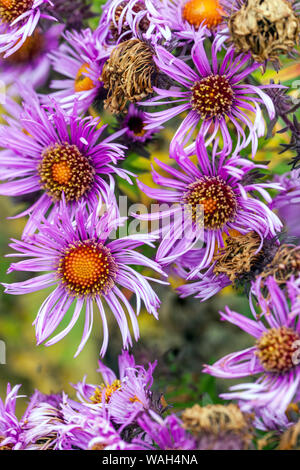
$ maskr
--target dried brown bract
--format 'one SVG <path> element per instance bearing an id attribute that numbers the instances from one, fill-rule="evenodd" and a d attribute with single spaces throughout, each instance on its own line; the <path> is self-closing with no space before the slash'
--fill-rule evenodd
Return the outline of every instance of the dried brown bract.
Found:
<path id="1" fill-rule="evenodd" d="M 253 416 L 249 414 L 242 413 L 238 406 L 234 404 L 224 405 L 209 405 L 202 407 L 196 404 L 191 408 L 186 409 L 182 415 L 183 426 L 196 437 L 200 449 L 246 449 L 250 446 L 253 436 L 252 422 Z"/>
<path id="2" fill-rule="evenodd" d="M 231 282 L 235 282 L 240 275 L 250 272 L 253 266 L 261 255 L 257 251 L 261 243 L 261 240 L 258 234 L 254 232 L 250 232 L 245 235 L 240 234 L 237 236 L 231 236 L 226 241 L 226 245 L 219 253 L 215 255 L 214 260 L 216 263 L 214 267 L 214 271 L 215 275 L 226 274 Z"/>
<path id="3" fill-rule="evenodd" d="M 254 60 L 261 62 L 268 60 L 277 63 L 279 54 L 286 54 L 292 51 L 299 42 L 300 24 L 300 20 L 293 8 L 292 3 L 287 0 L 247 0 L 238 11 L 234 12 L 228 20 L 228 25 L 232 41 L 237 49 L 243 52 L 251 52 Z"/>
<path id="4" fill-rule="evenodd" d="M 288 280 L 293 276 L 298 277 L 300 272 L 300 247 L 292 244 L 282 244 L 276 253 L 272 262 L 266 266 L 261 274 L 262 282 L 269 276 L 273 276 L 279 285 L 285 285 Z"/>
<path id="5" fill-rule="evenodd" d="M 280 442 L 278 448 L 278 450 L 300 450 L 300 421 L 298 421 L 295 425 L 289 428 L 281 437 Z"/>
<path id="6" fill-rule="evenodd" d="M 158 75 L 158 71 L 153 59 L 154 53 L 152 47 L 146 43 L 138 39 L 132 39 L 123 42 L 114 48 L 108 60 L 104 66 L 101 78 L 105 88 L 108 89 L 108 95 L 104 104 L 105 108 L 116 114 L 126 112 L 125 108 L 128 101 L 133 103 L 140 101 L 153 92 L 153 86 L 157 85 Z"/>

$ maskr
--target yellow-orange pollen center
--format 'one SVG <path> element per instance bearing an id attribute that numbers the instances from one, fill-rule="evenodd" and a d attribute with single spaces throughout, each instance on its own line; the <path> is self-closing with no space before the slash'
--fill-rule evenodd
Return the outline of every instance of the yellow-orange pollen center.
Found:
<path id="1" fill-rule="evenodd" d="M 21 15 L 26 12 L 30 9 L 32 8 L 34 1 L 32 0 L 0 0 L 0 16 L 3 22 L 10 23 L 12 22 Z"/>
<path id="2" fill-rule="evenodd" d="M 184 20 L 188 21 L 188 23 L 192 25 L 198 29 L 203 22 L 210 29 L 215 27 L 219 25 L 223 20 L 222 14 L 224 14 L 222 9 L 218 0 L 190 0 L 184 5 L 182 15 Z"/>
<path id="3" fill-rule="evenodd" d="M 187 207 L 188 212 L 191 214 L 193 221 L 200 225 L 212 230 L 221 228 L 226 223 L 233 220 L 237 209 L 237 203 L 236 196 L 232 188 L 223 180 L 219 177 L 211 177 L 205 176 L 191 184 L 189 186 L 183 197 L 182 201 Z"/>
<path id="4" fill-rule="evenodd" d="M 226 76 L 220 75 L 210 75 L 195 83 L 191 89 L 192 93 L 191 104 L 193 109 L 200 115 L 202 119 L 211 119 L 215 117 L 220 117 L 228 113 L 231 109 L 234 97 L 234 93 Z"/>
<path id="5" fill-rule="evenodd" d="M 63 257 L 60 261 L 58 271 L 63 283 L 72 294 L 81 296 L 90 295 L 94 296 L 108 293 L 114 285 L 118 268 L 116 263 L 109 249 L 102 244 L 88 240 L 84 242 L 77 242 L 77 244 L 70 246 Z"/>
<path id="6" fill-rule="evenodd" d="M 88 91 L 93 89 L 96 87 L 95 86 L 91 78 L 87 75 L 90 71 L 90 66 L 88 63 L 84 63 L 79 69 L 76 76 L 75 81 L 74 87 L 76 92 Z"/>
<path id="7" fill-rule="evenodd" d="M 110 402 L 111 397 L 115 391 L 120 390 L 122 385 L 121 381 L 117 379 L 116 379 L 109 385 L 101 384 L 100 386 L 95 389 L 94 393 L 90 398 L 90 399 L 93 403 L 98 404 L 102 403 L 103 398 L 107 404 Z M 103 392 L 105 396 L 103 397 Z"/>
<path id="8" fill-rule="evenodd" d="M 265 370 L 269 372 L 279 373 L 283 373 L 288 371 L 296 365 L 294 355 L 299 350 L 300 344 L 300 337 L 299 333 L 292 329 L 284 326 L 271 329 L 263 333 L 263 335 L 257 341 L 256 345 L 257 347 L 256 354 Z"/>
<path id="9" fill-rule="evenodd" d="M 82 154 L 76 146 L 67 143 L 61 144 L 57 143 L 44 151 L 42 155 L 42 160 L 38 168 L 41 186 L 50 194 L 55 201 L 60 200 L 63 192 L 67 202 L 72 201 L 77 201 L 86 193 L 90 190 L 93 184 L 94 180 L 95 171 L 90 162 L 89 158 Z"/>

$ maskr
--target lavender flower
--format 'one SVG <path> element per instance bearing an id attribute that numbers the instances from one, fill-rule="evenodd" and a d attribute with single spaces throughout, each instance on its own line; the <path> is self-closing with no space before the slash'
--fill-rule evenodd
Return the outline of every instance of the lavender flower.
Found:
<path id="1" fill-rule="evenodd" d="M 123 221 L 118 218 L 115 207 L 111 205 L 102 217 L 98 217 L 96 207 L 88 219 L 83 208 L 80 204 L 72 222 L 67 206 L 62 202 L 61 206 L 50 222 L 45 219 L 39 226 L 39 235 L 34 235 L 27 241 L 14 241 L 10 246 L 18 252 L 17 256 L 30 259 L 14 263 L 10 267 L 9 272 L 16 271 L 49 272 L 23 282 L 9 284 L 5 284 L 6 292 L 15 295 L 21 295 L 57 285 L 55 289 L 42 304 L 34 321 L 38 345 L 42 343 L 55 331 L 70 308 L 75 305 L 74 312 L 67 327 L 54 337 L 47 341 L 46 345 L 50 345 L 62 339 L 74 326 L 83 310 L 85 314 L 85 325 L 81 342 L 77 350 L 76 355 L 82 350 L 92 331 L 94 311 L 94 304 L 97 305 L 103 323 L 103 341 L 100 354 L 104 356 L 108 343 L 108 326 L 103 303 L 110 309 L 120 328 L 124 347 L 131 345 L 132 341 L 125 312 L 130 318 L 135 339 L 139 338 L 139 330 L 136 316 L 140 311 L 142 301 L 146 310 L 157 318 L 157 312 L 160 302 L 150 285 L 147 278 L 132 268 L 131 265 L 140 265 L 151 269 L 163 275 L 160 265 L 133 250 L 143 244 L 152 245 L 153 236 L 135 235 L 109 241 L 109 236 Z M 125 288 L 135 293 L 136 299 L 136 310 L 135 312 L 121 289 Z"/>
<path id="2" fill-rule="evenodd" d="M 137 420 L 140 426 L 147 434 L 147 438 L 151 438 L 160 450 L 195 450 L 196 446 L 196 443 L 192 436 L 183 428 L 183 424 L 176 415 L 172 414 L 164 419 L 158 415 L 150 411 L 148 416 L 145 414 Z"/>
<path id="3" fill-rule="evenodd" d="M 142 35 L 147 32 L 150 26 L 148 8 L 151 0 L 109 0 L 105 5 L 103 9 L 103 13 L 99 24 L 100 28 L 106 27 L 107 31 L 106 43 L 110 44 L 114 44 Z"/>
<path id="4" fill-rule="evenodd" d="M 43 190 L 36 202 L 18 217 L 30 214 L 30 218 L 25 228 L 23 236 L 26 237 L 35 232 L 39 219 L 49 211 L 50 220 L 63 194 L 67 203 L 74 209 L 79 201 L 84 201 L 87 208 L 91 211 L 97 203 L 98 197 L 107 204 L 114 200 L 114 181 L 111 175 L 116 174 L 130 181 L 127 172 L 115 166 L 124 157 L 123 146 L 111 142 L 119 136 L 117 132 L 106 138 L 102 138 L 106 125 L 97 129 L 100 121 L 91 117 L 79 118 L 75 104 L 71 114 L 66 114 L 56 102 L 52 101 L 49 106 L 41 106 L 37 96 L 32 90 L 24 95 L 23 109 L 11 100 L 7 100 L 6 109 L 14 118 L 7 117 L 8 126 L 4 125 L 0 129 L 2 146 L 6 149 L 0 153 L 0 166 L 2 174 L 2 179 L 8 181 L 0 185 L 0 194 L 10 196 L 21 196 Z"/>
<path id="5" fill-rule="evenodd" d="M 12 388 L 8 383 L 5 401 L 0 400 L 0 450 L 8 450 L 12 449 L 17 450 L 23 448 L 23 443 L 21 437 L 21 425 L 15 413 L 16 401 L 18 397 L 17 393 L 22 385 L 17 385 Z"/>
<path id="6" fill-rule="evenodd" d="M 261 166 L 242 158 L 231 158 L 226 160 L 224 154 L 218 154 L 216 149 L 218 144 L 216 140 L 212 153 L 212 160 L 210 160 L 202 137 L 199 136 L 196 143 L 196 149 L 198 161 L 196 166 L 182 151 L 172 155 L 181 170 L 176 169 L 161 162 L 156 161 L 160 168 L 167 172 L 172 177 L 166 178 L 153 170 L 152 175 L 154 182 L 164 188 L 150 188 L 138 181 L 139 188 L 153 199 L 172 205 L 155 213 L 136 216 L 143 220 L 163 220 L 161 231 L 162 240 L 157 251 L 157 260 L 162 263 L 168 264 L 174 261 L 195 246 L 198 241 L 205 243 L 201 259 L 196 261 L 194 268 L 190 273 L 191 277 L 199 271 L 210 265 L 215 251 L 224 245 L 223 235 L 230 236 L 230 231 L 234 230 L 244 234 L 254 230 L 260 237 L 262 246 L 264 238 L 275 235 L 281 228 L 281 224 L 277 216 L 262 202 L 257 198 L 251 197 L 249 193 L 254 191 L 261 195 L 267 202 L 271 202 L 271 198 L 265 189 L 278 188 L 277 184 L 263 183 L 244 183 L 244 179 L 251 170 Z M 204 212 L 198 210 L 202 207 Z"/>
<path id="7" fill-rule="evenodd" d="M 118 424 L 127 424 L 132 423 L 140 413 L 150 408 L 152 403 L 151 397 L 152 397 L 151 387 L 153 382 L 153 372 L 156 366 L 156 362 L 150 363 L 148 369 L 136 364 L 133 356 L 124 350 L 119 357 L 119 377 L 109 368 L 99 361 L 99 367 L 98 372 L 101 373 L 104 383 L 99 386 L 86 384 L 86 378 L 75 386 L 79 399 L 88 405 L 90 409 L 98 412 L 99 408 L 105 408 L 109 415 L 112 421 Z"/>
<path id="8" fill-rule="evenodd" d="M 187 115 L 174 135 L 171 144 L 171 152 L 178 143 L 185 146 L 199 123 L 201 122 L 199 133 L 205 138 L 207 146 L 214 141 L 219 130 L 222 134 L 224 153 L 231 153 L 233 146 L 228 126 L 228 119 L 235 128 L 237 139 L 235 154 L 251 143 L 253 157 L 257 151 L 258 137 L 263 136 L 265 132 L 265 126 L 260 107 L 261 103 L 265 105 L 271 119 L 275 117 L 275 110 L 271 99 L 263 90 L 263 88 L 280 87 L 280 85 L 255 86 L 245 83 L 244 79 L 260 67 L 255 63 L 249 65 L 250 54 L 246 55 L 242 54 L 237 56 L 233 47 L 228 48 L 224 57 L 219 57 L 218 51 L 223 41 L 217 38 L 213 41 L 211 48 L 211 62 L 204 47 L 203 38 L 197 38 L 192 49 L 191 55 L 196 71 L 183 60 L 175 57 L 160 45 L 156 47 L 156 63 L 158 68 L 181 86 L 167 89 L 154 88 L 157 96 L 141 104 L 149 106 L 172 105 L 164 111 L 147 113 L 148 128 L 150 129 L 164 123 L 186 111 Z M 249 134 L 247 138 L 242 126 L 249 129 Z M 191 154 L 194 150 L 194 143 L 188 148 Z M 247 116 L 250 111 L 254 122 Z"/>
<path id="9" fill-rule="evenodd" d="M 68 79 L 61 80 L 53 80 L 51 84 L 51 88 L 60 91 L 56 91 L 50 95 L 56 99 L 64 109 L 72 110 L 76 99 L 78 102 L 78 113 L 86 112 L 96 98 L 100 96 L 105 96 L 103 89 L 103 85 L 100 79 L 102 72 L 103 65 L 109 56 L 110 52 L 108 48 L 104 48 L 103 43 L 105 35 L 103 28 L 98 30 L 93 33 L 89 28 L 79 32 L 74 31 L 72 32 L 67 31 L 64 35 L 65 42 L 60 46 L 59 50 L 55 51 L 49 55 L 54 70 Z"/>
<path id="10" fill-rule="evenodd" d="M 152 29 L 155 27 L 160 30 L 161 34 L 166 40 L 170 40 L 173 34 L 178 39 L 190 42 L 194 40 L 198 34 L 210 35 L 219 30 L 219 26 L 222 25 L 224 12 L 222 6 L 225 1 L 213 0 L 162 0 L 160 1 L 152 1 L 149 8 L 150 18 Z"/>
<path id="11" fill-rule="evenodd" d="M 257 312 L 252 301 L 250 305 L 254 320 L 233 311 L 226 307 L 225 313 L 221 312 L 221 318 L 238 326 L 256 339 L 255 346 L 226 356 L 211 366 L 206 366 L 204 371 L 216 377 L 233 379 L 259 375 L 258 379 L 253 383 L 241 384 L 231 387 L 231 393 L 222 394 L 221 397 L 225 399 L 238 399 L 242 411 L 254 411 L 264 422 L 266 427 L 274 427 L 283 423 L 287 424 L 288 420 L 285 413 L 290 403 L 299 400 L 300 370 L 298 356 L 300 341 L 300 325 L 299 320 L 300 308 L 298 299 L 299 293 L 299 287 L 293 281 L 288 281 L 288 299 L 271 276 L 265 282 L 268 292 L 267 298 L 263 296 L 259 279 L 253 286 L 253 292 L 257 298 L 260 312 Z"/>

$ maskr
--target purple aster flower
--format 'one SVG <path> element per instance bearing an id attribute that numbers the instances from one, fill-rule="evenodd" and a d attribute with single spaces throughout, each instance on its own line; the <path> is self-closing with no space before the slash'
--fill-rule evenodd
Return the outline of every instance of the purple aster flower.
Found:
<path id="1" fill-rule="evenodd" d="M 179 418 L 176 415 L 172 414 L 164 419 L 158 415 L 150 411 L 149 410 L 149 415 L 144 414 L 138 419 L 138 423 L 143 430 L 147 433 L 147 437 L 151 438 L 160 450 L 196 450 L 196 443 L 192 436 L 183 428 L 183 424 Z"/>
<path id="2" fill-rule="evenodd" d="M 278 182 L 283 189 L 279 194 L 275 196 L 271 205 L 271 208 L 277 210 L 279 215 L 286 227 L 289 235 L 298 239 L 300 238 L 300 229 L 298 216 L 300 204 L 300 170 L 294 170 L 279 176 L 275 175 L 275 181 Z"/>
<path id="3" fill-rule="evenodd" d="M 162 0 L 157 2 L 151 2 L 149 9 L 150 19 L 153 29 L 155 24 L 161 30 L 161 34 L 165 39 L 170 40 L 173 33 L 177 38 L 190 41 L 194 40 L 198 33 L 207 35 L 211 35 L 211 32 L 215 33 L 223 23 L 223 19 L 224 12 L 222 6 L 225 1 L 213 0 Z"/>
<path id="4" fill-rule="evenodd" d="M 261 288 L 260 279 L 253 286 L 253 292 L 257 299 L 258 312 L 251 300 L 250 305 L 254 320 L 231 310 L 226 306 L 225 313 L 221 312 L 221 318 L 236 325 L 255 338 L 256 342 L 255 346 L 228 355 L 211 366 L 206 366 L 203 371 L 217 377 L 234 379 L 259 375 L 254 383 L 241 384 L 231 387 L 231 393 L 221 394 L 222 399 L 237 399 L 243 411 L 253 410 L 263 419 L 268 416 L 268 421 L 264 424 L 271 425 L 270 416 L 273 416 L 273 421 L 279 423 L 285 420 L 284 416 L 289 404 L 300 399 L 300 367 L 299 362 L 300 328 L 299 316 L 300 312 L 299 298 L 299 287 L 292 281 L 287 281 L 288 299 L 273 278 L 269 277 L 265 282 L 269 294 L 264 298 Z"/>
<path id="5" fill-rule="evenodd" d="M 49 216 L 50 220 L 63 194 L 68 205 L 74 209 L 80 201 L 84 201 L 86 207 L 90 210 L 94 208 L 99 198 L 107 204 L 114 200 L 114 181 L 111 175 L 116 174 L 130 181 L 126 171 L 116 167 L 119 160 L 124 158 L 123 146 L 112 142 L 120 133 L 115 133 L 103 139 L 103 132 L 107 126 L 97 127 L 100 122 L 99 118 L 95 119 L 91 117 L 79 118 L 75 104 L 71 114 L 66 114 L 54 100 L 47 106 L 41 106 L 34 91 L 24 94 L 23 109 L 13 101 L 7 100 L 6 109 L 14 118 L 7 117 L 8 126 L 4 125 L 0 129 L 2 146 L 6 149 L 0 153 L 0 166 L 2 174 L 2 180 L 8 181 L 0 185 L 0 194 L 10 196 L 20 196 L 42 191 L 35 203 L 18 217 L 30 214 L 30 218 L 24 230 L 24 237 L 34 233 L 40 218 L 50 210 Z"/>
<path id="6" fill-rule="evenodd" d="M 156 366 L 156 362 L 149 364 L 148 369 L 135 363 L 135 358 L 126 351 L 123 351 L 118 360 L 119 366 L 119 377 L 109 368 L 99 361 L 99 367 L 98 372 L 101 373 L 104 383 L 101 385 L 86 384 L 86 377 L 75 386 L 79 399 L 87 404 L 91 410 L 96 411 L 104 407 L 107 411 L 112 421 L 118 424 L 127 424 L 132 423 L 141 412 L 150 408 L 152 403 L 152 395 L 151 388 L 153 381 L 153 372 Z"/>
<path id="7" fill-rule="evenodd" d="M 224 246 L 223 235 L 230 236 L 230 231 L 234 230 L 244 234 L 254 230 L 260 237 L 262 246 L 264 238 L 275 236 L 277 231 L 281 230 L 281 223 L 277 216 L 260 200 L 253 197 L 249 193 L 255 192 L 260 195 L 269 203 L 271 199 L 266 190 L 272 188 L 278 189 L 278 185 L 271 183 L 247 183 L 246 178 L 252 170 L 261 166 L 242 158 L 237 157 L 226 159 L 224 155 L 216 153 L 218 144 L 216 140 L 212 153 L 212 160 L 210 160 L 202 136 L 199 134 L 196 144 L 198 164 L 194 164 L 181 150 L 173 154 L 179 169 L 174 168 L 156 160 L 159 167 L 168 173 L 171 177 L 162 176 L 153 169 L 152 176 L 154 182 L 163 188 L 151 188 L 138 181 L 139 188 L 151 198 L 167 205 L 158 212 L 136 216 L 143 220 L 162 220 L 161 234 L 162 240 L 157 251 L 157 260 L 165 265 L 171 263 L 195 246 L 199 241 L 205 244 L 201 260 L 197 260 L 194 268 L 190 274 L 191 278 L 200 270 L 208 267 L 211 263 L 215 250 Z"/>
<path id="8" fill-rule="evenodd" d="M 21 437 L 21 431 L 22 433 L 21 425 L 15 413 L 16 401 L 20 396 L 17 395 L 21 385 L 17 385 L 12 388 L 8 383 L 5 401 L 0 400 L 0 450 L 17 450 L 23 448 L 23 443 Z"/>
<path id="9" fill-rule="evenodd" d="M 149 129 L 157 126 L 184 112 L 188 112 L 174 136 L 171 143 L 171 152 L 177 143 L 185 145 L 187 144 L 197 126 L 201 122 L 199 133 L 205 138 L 207 146 L 214 141 L 219 130 L 222 136 L 224 152 L 231 153 L 233 145 L 228 126 L 228 121 L 234 126 L 237 139 L 235 154 L 251 143 L 253 157 L 257 151 L 258 137 L 263 136 L 265 132 L 265 125 L 261 110 L 261 104 L 265 105 L 271 119 L 276 115 L 273 103 L 269 96 L 264 92 L 262 88 L 280 87 L 280 85 L 255 86 L 245 83 L 244 79 L 254 71 L 258 69 L 260 65 L 256 63 L 249 65 L 250 55 L 241 54 L 237 56 L 233 47 L 228 48 L 224 57 L 219 57 L 218 52 L 223 40 L 215 38 L 211 47 L 211 59 L 209 59 L 202 39 L 198 37 L 192 49 L 191 56 L 196 70 L 187 65 L 185 61 L 175 57 L 161 46 L 157 46 L 155 62 L 160 70 L 182 86 L 174 86 L 166 90 L 154 87 L 157 96 L 142 103 L 142 105 L 153 106 L 170 105 L 171 107 L 162 111 L 147 113 L 147 120 Z M 247 138 L 243 127 L 248 128 L 249 134 Z M 194 143 L 189 149 L 191 154 L 194 150 Z M 249 112 L 253 119 L 248 118 Z"/>
<path id="10" fill-rule="evenodd" d="M 53 5 L 50 0 L 1 0 L 0 5 L 0 53 L 6 52 L 5 53 L 4 57 L 7 57 L 17 51 L 23 45 L 27 38 L 33 34 L 39 22 L 40 18 L 46 18 L 52 20 L 56 19 L 41 12 L 41 8 L 46 5 Z"/>
<path id="11" fill-rule="evenodd" d="M 137 108 L 134 104 L 130 104 L 128 108 L 128 112 L 123 118 L 119 118 L 119 126 L 124 132 L 123 137 L 124 143 L 126 142 L 128 147 L 134 147 L 142 143 L 141 148 L 144 148 L 144 144 L 146 144 L 152 140 L 154 135 L 159 132 L 162 128 L 161 126 L 154 129 L 149 130 L 145 129 L 146 124 L 145 121 L 145 113 L 141 109 Z"/>
<path id="12" fill-rule="evenodd" d="M 110 310 L 117 321 L 121 332 L 124 348 L 132 344 L 126 312 L 130 318 L 135 339 L 139 337 L 137 318 L 143 301 L 147 311 L 156 317 L 160 301 L 148 282 L 150 278 L 142 275 L 131 266 L 136 265 L 152 269 L 160 275 L 164 275 L 159 265 L 133 249 L 145 244 L 152 246 L 155 236 L 139 234 L 114 240 L 115 230 L 125 220 L 118 219 L 116 206 L 109 206 L 106 213 L 99 219 L 95 208 L 88 219 L 81 203 L 73 216 L 73 223 L 70 214 L 70 210 L 63 202 L 49 223 L 46 219 L 39 224 L 39 233 L 30 237 L 27 242 L 14 240 L 10 246 L 19 253 L 16 255 L 27 259 L 10 265 L 9 272 L 15 271 L 48 272 L 23 282 L 6 284 L 6 292 L 15 295 L 22 295 L 56 285 L 55 289 L 42 304 L 34 321 L 38 345 L 42 343 L 55 331 L 73 304 L 74 311 L 68 326 L 54 337 L 47 341 L 46 345 L 54 344 L 65 336 L 74 326 L 83 310 L 85 317 L 85 324 L 82 339 L 77 351 L 76 356 L 82 350 L 91 333 L 95 306 L 96 304 L 103 324 L 103 341 L 100 354 L 104 356 L 108 343 L 108 327 L 105 310 Z M 136 311 L 130 304 L 122 289 L 127 289 L 136 295 Z"/>
<path id="13" fill-rule="evenodd" d="M 103 65 L 110 55 L 109 49 L 103 47 L 103 43 L 105 36 L 103 28 L 99 28 L 94 33 L 90 29 L 86 29 L 80 32 L 67 32 L 63 35 L 66 42 L 63 43 L 58 50 L 50 54 L 50 57 L 54 70 L 68 79 L 53 80 L 51 84 L 51 88 L 60 91 L 55 91 L 51 96 L 55 98 L 64 109 L 73 109 L 75 99 L 78 101 L 78 112 L 86 112 L 95 100 L 99 97 L 105 96 L 102 83 L 99 79 L 102 73 Z"/>
<path id="14" fill-rule="evenodd" d="M 58 449 L 63 450 L 143 450 L 146 448 L 141 444 L 137 444 L 125 442 L 121 437 L 119 432 L 115 430 L 107 415 L 103 414 L 104 416 L 96 415 L 87 408 L 82 407 L 72 400 L 66 399 L 66 401 L 62 406 L 62 411 L 64 423 L 60 428 Z"/>
<path id="15" fill-rule="evenodd" d="M 38 88 L 44 85 L 48 79 L 50 71 L 50 61 L 48 55 L 49 52 L 57 49 L 58 45 L 58 39 L 64 28 L 64 25 L 55 25 L 44 31 L 36 27 L 33 34 L 27 38 L 22 47 L 13 54 L 6 58 L 1 58 L 0 63 L 1 79 L 9 89 L 9 95 L 17 94 L 17 87 L 13 85 L 18 81 L 26 85 L 30 83 L 33 88 Z"/>
<path id="16" fill-rule="evenodd" d="M 62 405 L 66 400 L 65 394 L 48 395 L 43 394 L 36 390 L 30 399 L 28 406 L 21 421 L 22 429 L 22 439 L 26 450 L 56 450 L 60 449 L 60 438 L 62 431 L 62 427 L 66 425 L 63 414 L 61 410 Z"/>

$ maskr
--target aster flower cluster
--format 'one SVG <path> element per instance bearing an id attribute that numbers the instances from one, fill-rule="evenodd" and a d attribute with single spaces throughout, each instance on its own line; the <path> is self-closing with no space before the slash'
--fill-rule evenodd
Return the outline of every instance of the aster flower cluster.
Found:
<path id="1" fill-rule="evenodd" d="M 16 415 L 16 401 L 23 397 L 19 395 L 20 385 L 13 387 L 7 386 L 6 399 L 0 401 L 0 448 L 4 450 L 157 450 L 198 450 L 221 449 L 226 450 L 251 448 L 251 441 L 254 436 L 254 429 L 251 423 L 252 415 L 241 411 L 237 405 L 210 405 L 203 407 L 198 405 L 184 410 L 181 414 L 169 413 L 165 416 L 169 407 L 161 393 L 152 391 L 153 375 L 156 364 L 150 362 L 147 368 L 136 364 L 134 357 L 124 350 L 119 357 L 119 379 L 112 370 L 99 361 L 99 371 L 104 382 L 100 385 L 87 384 L 85 376 L 83 381 L 73 386 L 77 393 L 77 399 L 72 399 L 65 393 L 46 395 L 36 390 L 29 400 L 23 417 L 19 419 Z"/>
<path id="2" fill-rule="evenodd" d="M 6 401 L 0 402 L 0 448 L 25 449 L 169 450 L 250 449 L 254 429 L 283 431 L 295 425 L 286 412 L 290 406 L 300 400 L 300 235 L 297 212 L 300 201 L 298 104 L 279 80 L 265 81 L 265 70 L 278 70 L 296 54 L 300 30 L 299 4 L 291 0 L 107 0 L 100 14 L 93 10 L 93 2 L 62 2 L 58 0 L 0 0 L 0 79 L 5 89 L 0 134 L 0 195 L 20 200 L 25 207 L 12 216 L 26 221 L 20 239 L 11 239 L 9 257 L 21 258 L 11 263 L 7 273 L 27 273 L 15 282 L 2 282 L 6 294 L 23 295 L 50 288 L 33 320 L 37 343 L 49 346 L 63 339 L 84 316 L 83 334 L 74 356 L 82 351 L 93 331 L 95 313 L 102 319 L 101 357 L 108 349 L 111 319 L 116 320 L 120 334 L 119 377 L 100 361 L 103 385 L 88 384 L 85 378 L 75 386 L 77 401 L 64 394 L 47 397 L 36 391 L 20 421 L 14 413 L 19 387 L 8 388 Z M 155 285 L 168 285 L 174 278 L 178 281 L 176 291 L 179 297 L 193 296 L 201 303 L 229 287 L 248 296 L 252 318 L 226 307 L 220 318 L 239 327 L 251 336 L 255 345 L 205 366 L 202 372 L 228 380 L 255 376 L 253 382 L 236 385 L 220 398 L 239 402 L 203 409 L 198 404 L 179 415 L 168 413 L 162 396 L 152 391 L 154 364 L 139 367 L 127 351 L 140 336 L 138 318 L 141 310 L 159 319 L 160 300 Z M 277 171 L 259 156 L 267 140 L 283 132 L 289 139 L 276 152 L 297 151 L 291 158 L 292 171 Z M 117 197 L 135 194 L 131 202 L 154 202 L 150 210 L 133 209 L 123 214 Z M 160 147 L 168 138 L 167 160 L 161 158 Z M 142 174 L 153 154 L 151 174 Z M 146 225 L 147 233 L 128 229 Z"/>

